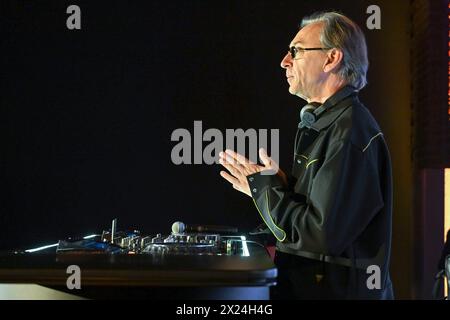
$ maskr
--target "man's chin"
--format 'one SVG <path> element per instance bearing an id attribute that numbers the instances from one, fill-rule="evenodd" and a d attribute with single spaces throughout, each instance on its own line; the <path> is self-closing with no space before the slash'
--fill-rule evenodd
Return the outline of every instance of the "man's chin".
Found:
<path id="1" fill-rule="evenodd" d="M 298 93 L 296 89 L 291 86 L 289 88 L 289 93 L 293 95 L 298 95 Z"/>
<path id="2" fill-rule="evenodd" d="M 307 100 L 307 97 L 301 92 L 300 92 L 294 88 L 290 87 L 289 88 L 289 93 L 293 95 L 297 96 L 304 100 Z"/>

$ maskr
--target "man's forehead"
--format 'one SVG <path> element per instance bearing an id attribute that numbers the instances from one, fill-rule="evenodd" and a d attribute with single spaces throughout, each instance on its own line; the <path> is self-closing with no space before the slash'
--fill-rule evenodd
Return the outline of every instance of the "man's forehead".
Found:
<path id="1" fill-rule="evenodd" d="M 323 27 L 323 23 L 319 22 L 318 22 L 307 25 L 300 30 L 299 31 L 291 42 L 291 45 L 301 44 L 299 45 L 306 44 L 316 43 L 318 44 L 320 40 L 320 33 Z"/>

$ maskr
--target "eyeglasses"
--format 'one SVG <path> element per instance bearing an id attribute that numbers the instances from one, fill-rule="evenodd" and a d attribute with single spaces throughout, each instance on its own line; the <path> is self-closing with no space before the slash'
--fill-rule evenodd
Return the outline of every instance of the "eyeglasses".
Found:
<path id="1" fill-rule="evenodd" d="M 289 50 L 288 50 L 293 60 L 294 59 L 295 59 L 297 55 L 297 53 L 306 51 L 321 50 L 328 50 L 332 48 L 306 48 L 291 46 L 293 47 L 289 47 Z"/>

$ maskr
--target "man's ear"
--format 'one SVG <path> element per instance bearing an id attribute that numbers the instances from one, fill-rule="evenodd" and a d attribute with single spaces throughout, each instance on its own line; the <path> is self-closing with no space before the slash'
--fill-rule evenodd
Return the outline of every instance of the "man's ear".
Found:
<path id="1" fill-rule="evenodd" d="M 327 58 L 323 66 L 324 73 L 325 72 L 331 72 L 335 71 L 343 59 L 343 54 L 342 50 L 336 48 L 332 48 L 327 54 Z"/>

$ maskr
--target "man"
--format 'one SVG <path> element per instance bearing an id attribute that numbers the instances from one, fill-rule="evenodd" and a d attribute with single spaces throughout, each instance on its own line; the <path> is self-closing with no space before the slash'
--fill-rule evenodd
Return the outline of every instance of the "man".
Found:
<path id="1" fill-rule="evenodd" d="M 307 101 L 308 105 L 302 109 L 301 121 L 296 139 L 292 175 L 285 175 L 262 148 L 259 153 L 263 166 L 252 163 L 244 157 L 229 150 L 220 153 L 220 162 L 229 172 L 219 173 L 236 189 L 252 197 L 259 213 L 267 226 L 277 239 L 275 262 L 279 272 L 277 285 L 273 291 L 273 298 L 320 299 L 393 299 L 393 291 L 389 273 L 392 209 L 392 179 L 390 157 L 382 132 L 370 113 L 358 100 L 357 92 L 365 86 L 368 66 L 367 51 L 364 35 L 358 26 L 344 15 L 333 12 L 315 14 L 303 19 L 300 30 L 289 45 L 289 51 L 280 64 L 285 70 L 290 93 L 298 96 Z M 266 169 L 277 173 L 272 175 L 261 174 Z"/>

